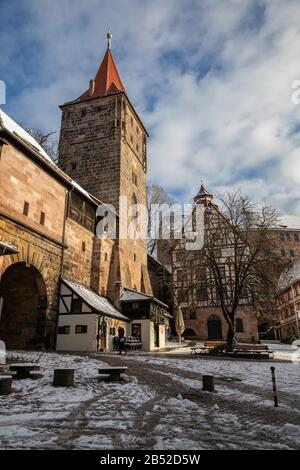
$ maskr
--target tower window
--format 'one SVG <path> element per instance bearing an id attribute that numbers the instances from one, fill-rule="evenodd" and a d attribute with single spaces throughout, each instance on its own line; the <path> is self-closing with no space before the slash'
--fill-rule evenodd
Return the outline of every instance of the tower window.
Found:
<path id="1" fill-rule="evenodd" d="M 82 118 L 85 117 L 87 113 L 86 109 L 82 109 L 81 112 L 81 116 Z"/>
<path id="2" fill-rule="evenodd" d="M 139 146 L 140 145 L 136 144 L 136 149 L 138 153 L 139 151 Z"/>
<path id="3" fill-rule="evenodd" d="M 132 172 L 132 181 L 134 185 L 137 185 L 137 176 L 135 172 Z"/>
<path id="4" fill-rule="evenodd" d="M 105 261 L 109 260 L 108 259 L 108 255 L 109 254 L 105 253 L 104 258 Z"/>
<path id="5" fill-rule="evenodd" d="M 40 217 L 40 224 L 43 225 L 45 224 L 45 213 L 43 212 L 41 212 Z"/>
<path id="6" fill-rule="evenodd" d="M 132 144 L 133 142 L 133 136 L 131 134 L 130 138 Z"/>
<path id="7" fill-rule="evenodd" d="M 85 252 L 86 250 L 86 243 L 84 242 L 82 242 L 82 252 Z"/>
<path id="8" fill-rule="evenodd" d="M 23 211 L 23 215 L 28 216 L 29 210 L 29 203 L 26 201 L 24 201 Z"/>
<path id="9" fill-rule="evenodd" d="M 132 116 L 131 119 L 131 126 L 133 127 L 134 122 Z"/>
<path id="10" fill-rule="evenodd" d="M 137 134 L 139 134 L 139 129 L 137 125 L 136 130 Z"/>
<path id="11" fill-rule="evenodd" d="M 71 161 L 71 169 L 74 170 L 76 169 L 77 163 L 76 161 Z"/>
<path id="12" fill-rule="evenodd" d="M 134 262 L 136 262 L 137 256 L 136 258 L 136 253 L 134 253 L 134 257 L 132 258 L 134 258 Z"/>

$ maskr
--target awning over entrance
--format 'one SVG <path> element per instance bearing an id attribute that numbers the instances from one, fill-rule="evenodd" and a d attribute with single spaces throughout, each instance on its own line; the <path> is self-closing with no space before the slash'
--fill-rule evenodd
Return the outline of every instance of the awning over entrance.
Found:
<path id="1" fill-rule="evenodd" d="M 0 256 L 15 254 L 19 253 L 19 251 L 15 246 L 8 242 L 6 242 L 0 241 Z"/>
<path id="2" fill-rule="evenodd" d="M 108 299 L 100 295 L 88 288 L 80 284 L 64 279 L 62 279 L 63 284 L 66 286 L 75 294 L 86 304 L 90 307 L 93 312 L 108 316 L 109 317 L 125 321 L 128 321 L 128 318 L 116 309 L 113 304 L 110 303 Z"/>

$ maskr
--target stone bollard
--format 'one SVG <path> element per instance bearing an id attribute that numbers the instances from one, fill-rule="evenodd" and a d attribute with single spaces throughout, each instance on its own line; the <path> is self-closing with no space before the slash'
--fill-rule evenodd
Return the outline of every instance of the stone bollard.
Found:
<path id="1" fill-rule="evenodd" d="M 0 395 L 8 395 L 11 393 L 12 383 L 12 376 L 0 376 Z"/>
<path id="2" fill-rule="evenodd" d="M 203 383 L 203 389 L 201 390 L 205 391 L 214 392 L 214 376 L 210 375 L 203 375 L 202 379 Z"/>
<path id="3" fill-rule="evenodd" d="M 67 387 L 74 386 L 74 369 L 55 369 L 54 372 L 53 385 L 56 386 L 62 386 Z"/>

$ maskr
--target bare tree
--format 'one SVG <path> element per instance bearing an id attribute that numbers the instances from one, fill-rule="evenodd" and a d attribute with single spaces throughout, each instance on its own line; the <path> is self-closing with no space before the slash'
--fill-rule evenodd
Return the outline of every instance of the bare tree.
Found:
<path id="1" fill-rule="evenodd" d="M 151 229 L 153 226 L 154 221 L 152 220 L 153 212 L 154 211 L 150 209 L 155 205 L 160 205 L 164 204 L 171 205 L 175 202 L 174 201 L 161 186 L 154 184 L 147 186 L 147 198 L 148 220 L 148 237 L 147 248 L 150 255 L 154 254 L 157 248 L 157 243 L 158 237 L 153 238 L 151 234 Z"/>
<path id="2" fill-rule="evenodd" d="M 245 305 L 251 305 L 259 315 L 267 306 L 274 307 L 277 291 L 279 274 L 287 267 L 287 262 L 279 255 L 275 242 L 273 229 L 278 223 L 278 214 L 271 206 L 259 206 L 239 191 L 229 192 L 219 197 L 221 204 L 221 209 L 211 203 L 205 208 L 204 225 L 204 245 L 198 252 L 186 251 L 182 241 L 175 246 L 173 259 L 175 272 L 172 289 L 175 303 L 190 305 L 196 305 L 200 301 L 205 302 L 209 305 L 219 306 L 228 326 L 226 342 L 228 351 L 232 351 L 235 334 L 235 320 L 238 307 Z M 190 294 L 196 290 L 195 298 Z"/>
<path id="3" fill-rule="evenodd" d="M 57 141 L 51 139 L 51 138 L 55 133 L 56 135 L 56 131 L 52 131 L 48 133 L 45 134 L 44 132 L 39 129 L 33 128 L 25 128 L 26 132 L 34 138 L 54 162 L 55 163 L 59 162 L 58 161 L 58 145 Z"/>

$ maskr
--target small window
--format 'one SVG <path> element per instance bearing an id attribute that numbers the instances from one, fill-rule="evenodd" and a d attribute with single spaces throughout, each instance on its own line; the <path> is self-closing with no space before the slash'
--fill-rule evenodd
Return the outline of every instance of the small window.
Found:
<path id="1" fill-rule="evenodd" d="M 132 116 L 131 119 L 131 126 L 133 127 L 134 122 Z"/>
<path id="2" fill-rule="evenodd" d="M 29 210 L 29 203 L 26 201 L 24 201 L 23 211 L 23 215 L 28 216 Z"/>
<path id="3" fill-rule="evenodd" d="M 81 128 L 79 132 L 80 135 L 84 135 L 86 131 L 86 129 L 85 128 Z"/>
<path id="4" fill-rule="evenodd" d="M 132 175 L 132 181 L 135 186 L 137 186 L 137 176 L 135 172 L 133 170 Z"/>
<path id="5" fill-rule="evenodd" d="M 139 134 L 139 130 L 138 126 L 136 126 L 136 130 L 137 134 Z"/>
<path id="6" fill-rule="evenodd" d="M 299 241 L 299 237 L 297 233 L 294 233 L 294 240 L 298 242 Z"/>
<path id="7" fill-rule="evenodd" d="M 292 249 L 289 250 L 290 254 L 290 257 L 294 257 L 295 255 L 294 254 L 294 250 Z"/>
<path id="8" fill-rule="evenodd" d="M 43 212 L 41 212 L 40 217 L 40 224 L 43 225 L 45 224 L 45 213 Z"/>
<path id="9" fill-rule="evenodd" d="M 110 334 L 111 336 L 115 336 L 116 335 L 116 331 L 115 328 L 110 328 Z"/>
<path id="10" fill-rule="evenodd" d="M 288 233 L 286 233 L 286 240 L 289 241 L 290 241 L 291 237 L 290 239 L 290 234 Z"/>
<path id="11" fill-rule="evenodd" d="M 119 128 L 120 126 L 120 121 L 118 118 L 116 121 L 116 127 Z"/>
<path id="12" fill-rule="evenodd" d="M 280 233 L 280 240 L 282 241 L 286 240 L 285 239 L 284 233 Z"/>
<path id="13" fill-rule="evenodd" d="M 132 304 L 132 308 L 136 310 L 139 308 L 139 303 L 137 302 L 133 302 Z"/>
<path id="14" fill-rule="evenodd" d="M 105 253 L 104 258 L 105 261 L 108 261 L 108 255 L 109 254 Z"/>
<path id="15" fill-rule="evenodd" d="M 137 256 L 136 258 L 136 253 L 134 253 L 133 259 L 134 257 L 134 262 L 136 262 Z"/>
<path id="16" fill-rule="evenodd" d="M 77 162 L 73 160 L 71 163 L 71 169 L 74 170 L 76 169 L 77 163 Z"/>
<path id="17" fill-rule="evenodd" d="M 87 325 L 76 325 L 75 330 L 75 334 L 83 334 L 87 333 Z"/>
<path id="18" fill-rule="evenodd" d="M 97 106 L 96 111 L 98 112 L 102 112 L 104 108 L 100 106 Z"/>
<path id="19" fill-rule="evenodd" d="M 82 309 L 82 300 L 78 298 L 73 298 L 72 300 L 71 309 L 71 313 L 81 313 Z"/>
<path id="20" fill-rule="evenodd" d="M 62 326 L 58 327 L 58 334 L 70 334 L 70 327 L 69 325 L 67 326 Z"/>
<path id="21" fill-rule="evenodd" d="M 85 252 L 86 250 L 86 243 L 84 242 L 82 242 L 82 252 Z"/>
<path id="22" fill-rule="evenodd" d="M 139 152 L 139 146 L 140 145 L 136 144 L 136 151 Z"/>
<path id="23" fill-rule="evenodd" d="M 130 137 L 131 143 L 133 143 L 133 139 L 134 141 L 132 134 Z"/>
<path id="24" fill-rule="evenodd" d="M 283 249 L 281 249 L 281 256 L 286 256 L 285 250 Z"/>
<path id="25" fill-rule="evenodd" d="M 240 333 L 244 332 L 243 321 L 241 318 L 237 318 L 236 321 L 236 332 L 239 333 Z"/>
<path id="26" fill-rule="evenodd" d="M 197 316 L 196 311 L 191 311 L 190 314 L 190 320 L 196 320 L 197 318 Z"/>
<path id="27" fill-rule="evenodd" d="M 82 109 L 81 112 L 81 116 L 82 118 L 85 117 L 87 113 L 86 109 Z"/>
<path id="28" fill-rule="evenodd" d="M 101 126 L 99 125 L 98 125 L 96 127 L 95 125 L 95 130 L 98 134 L 101 130 Z"/>

